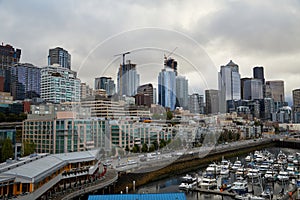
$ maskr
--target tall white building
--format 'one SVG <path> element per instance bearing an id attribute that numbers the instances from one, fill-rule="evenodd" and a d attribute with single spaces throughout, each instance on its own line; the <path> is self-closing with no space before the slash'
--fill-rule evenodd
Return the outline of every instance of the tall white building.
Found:
<path id="1" fill-rule="evenodd" d="M 133 96 L 137 93 L 137 89 L 140 84 L 140 77 L 136 70 L 136 64 L 133 64 L 129 61 L 128 63 L 124 65 L 120 65 L 120 67 L 118 73 L 117 81 L 118 87 L 118 91 L 119 95 L 132 96 Z"/>
<path id="2" fill-rule="evenodd" d="M 177 105 L 184 108 L 184 109 L 188 109 L 188 81 L 185 76 L 177 76 L 176 79 L 176 91 Z"/>
<path id="3" fill-rule="evenodd" d="M 221 92 L 220 101 L 220 112 L 226 112 L 226 101 L 231 100 L 240 100 L 241 98 L 241 86 L 240 81 L 239 66 L 236 64 L 231 60 L 230 61 L 227 65 L 221 67 L 219 74 L 219 89 Z"/>
<path id="4" fill-rule="evenodd" d="M 41 69 L 41 96 L 45 101 L 54 103 L 71 102 L 76 102 L 80 101 L 80 79 L 77 78 L 77 73 L 67 68 L 60 67 L 59 65 L 50 65 L 52 66 L 48 66 Z"/>
<path id="5" fill-rule="evenodd" d="M 176 73 L 173 68 L 166 67 L 159 73 L 158 80 L 158 104 L 164 107 L 167 107 L 171 109 L 169 110 L 173 110 L 175 109 L 176 99 Z"/>

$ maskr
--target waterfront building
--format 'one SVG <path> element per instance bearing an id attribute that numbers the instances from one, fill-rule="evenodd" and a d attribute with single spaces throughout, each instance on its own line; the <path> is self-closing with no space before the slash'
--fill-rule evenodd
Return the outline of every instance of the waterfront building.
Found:
<path id="1" fill-rule="evenodd" d="M 35 144 L 37 153 L 62 153 L 82 151 L 90 150 L 96 148 L 109 149 L 109 143 L 107 143 L 107 137 L 109 136 L 106 131 L 107 131 L 107 123 L 104 119 L 98 118 L 78 118 L 76 112 L 70 112 L 64 111 L 62 112 L 58 112 L 46 115 L 44 114 L 31 114 L 27 119 L 23 121 L 22 142 L 30 141 Z"/>
<path id="2" fill-rule="evenodd" d="M 1 164 L 0 171 L 0 195 L 3 197 L 18 196 L 18 198 L 27 199 L 45 199 L 50 197 L 50 196 L 58 194 L 57 191 L 65 190 L 67 186 L 77 187 L 75 186 L 87 182 L 93 182 L 97 179 L 102 178 L 107 173 L 106 168 L 100 160 L 101 156 L 100 149 L 80 152 L 74 152 L 59 154 L 36 154 L 17 160 Z"/>
<path id="3" fill-rule="evenodd" d="M 231 60 L 230 61 L 227 65 L 221 67 L 219 74 L 219 79 L 218 84 L 219 82 L 220 99 L 219 97 L 220 103 L 220 112 L 222 113 L 226 112 L 226 102 L 229 100 L 237 100 L 241 99 L 241 87 L 239 70 L 239 66 L 236 64 Z"/>
<path id="4" fill-rule="evenodd" d="M 89 200 L 120 200 L 129 199 L 134 200 L 132 199 L 139 200 L 147 200 L 151 199 L 168 200 L 186 200 L 185 194 L 183 193 L 157 193 L 155 194 L 123 194 L 97 195 L 90 195 L 88 199 Z"/>
<path id="5" fill-rule="evenodd" d="M 67 68 L 60 67 L 59 65 L 50 65 L 52 66 L 48 66 L 41 69 L 41 96 L 45 101 L 54 103 L 71 102 L 76 102 L 80 101 L 80 79 L 77 78 L 77 73 Z"/>
<path id="6" fill-rule="evenodd" d="M 51 65 L 57 64 L 64 68 L 71 70 L 71 56 L 68 52 L 68 51 L 60 47 L 55 47 L 57 48 L 49 49 L 48 62 L 49 67 Z"/>
<path id="7" fill-rule="evenodd" d="M 219 90 L 215 90 L 211 89 L 209 90 L 205 90 L 205 96 L 206 110 L 206 114 L 217 114 L 219 111 L 219 94 L 220 94 Z"/>
<path id="8" fill-rule="evenodd" d="M 242 84 L 241 84 L 243 89 L 242 90 L 242 99 L 247 100 L 263 99 L 263 84 L 261 79 L 249 78 L 251 79 L 247 78 L 241 80 Z"/>
<path id="9" fill-rule="evenodd" d="M 110 77 L 97 77 L 99 78 L 95 78 L 95 82 L 94 84 L 95 90 L 101 89 L 105 90 L 108 96 L 111 96 L 115 94 L 115 85 L 114 80 Z"/>
<path id="10" fill-rule="evenodd" d="M 126 96 L 133 96 L 137 93 L 137 89 L 140 83 L 140 77 L 136 69 L 136 64 L 131 63 L 129 59 L 128 64 L 120 65 L 118 72 L 117 78 L 118 90 L 118 94 L 121 96 L 125 95 Z"/>
<path id="11" fill-rule="evenodd" d="M 188 96 L 189 98 L 188 91 L 188 81 L 185 76 L 176 76 L 176 99 L 177 103 L 176 107 L 182 107 L 184 109 L 188 109 Z"/>
<path id="12" fill-rule="evenodd" d="M 175 108 L 176 102 L 176 74 L 173 69 L 170 68 L 165 66 L 165 68 L 159 73 L 158 80 L 158 104 L 166 108 L 169 108 L 172 112 Z"/>
<path id="13" fill-rule="evenodd" d="M 10 73 L 5 77 L 8 77 L 10 87 L 10 91 L 15 100 L 19 100 L 30 99 L 38 97 L 40 97 L 41 72 L 41 68 L 40 68 L 28 63 L 19 63 L 9 67 L 8 72 Z"/>
<path id="14" fill-rule="evenodd" d="M 205 108 L 204 103 L 204 99 L 203 95 L 201 95 L 197 93 L 193 93 L 192 95 L 189 95 L 189 105 L 188 107 L 190 112 L 196 114 L 204 114 L 204 110 Z"/>

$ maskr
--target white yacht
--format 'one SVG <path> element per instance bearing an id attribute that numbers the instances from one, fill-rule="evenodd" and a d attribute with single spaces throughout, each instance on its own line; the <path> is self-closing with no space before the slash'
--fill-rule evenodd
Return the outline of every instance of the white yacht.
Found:
<path id="1" fill-rule="evenodd" d="M 248 192 L 248 185 L 246 180 L 238 180 L 240 181 L 235 181 L 232 185 L 231 190 L 237 193 L 238 194 L 243 194 Z"/>
<path id="2" fill-rule="evenodd" d="M 201 184 L 199 184 L 201 188 L 208 189 L 215 189 L 217 186 L 217 180 L 213 178 L 203 178 L 200 183 Z"/>
<path id="3" fill-rule="evenodd" d="M 251 168 L 249 169 L 247 174 L 248 178 L 252 179 L 259 178 L 261 174 L 259 170 L 257 169 L 253 169 Z"/>
<path id="4" fill-rule="evenodd" d="M 264 176 L 265 179 L 269 181 L 275 181 L 278 175 L 279 174 L 275 171 L 273 170 L 270 170 L 266 171 L 266 172 Z"/>
<path id="5" fill-rule="evenodd" d="M 186 183 L 188 182 L 183 182 L 178 186 L 180 190 L 188 190 L 192 189 L 197 186 L 197 182 L 195 181 L 196 182 Z"/>
<path id="6" fill-rule="evenodd" d="M 228 168 L 222 168 L 220 172 L 220 175 L 224 177 L 228 177 L 230 172 Z"/>
<path id="7" fill-rule="evenodd" d="M 216 175 L 220 174 L 221 169 L 220 166 L 214 163 L 212 164 L 210 164 L 206 169 L 206 174 L 209 175 Z"/>
<path id="8" fill-rule="evenodd" d="M 235 174 L 238 176 L 243 176 L 247 175 L 248 171 L 247 168 L 245 168 L 242 166 L 237 169 Z"/>
<path id="9" fill-rule="evenodd" d="M 288 181 L 289 180 L 289 176 L 287 171 L 280 171 L 277 177 L 277 178 L 279 182 L 279 183 Z"/>
<path id="10" fill-rule="evenodd" d="M 238 168 L 242 167 L 242 164 L 240 160 L 236 160 L 232 166 L 231 168 L 233 171 L 237 171 Z"/>
<path id="11" fill-rule="evenodd" d="M 296 174 L 296 169 L 294 165 L 292 164 L 288 164 L 287 169 L 286 167 L 286 171 L 287 171 L 290 178 L 295 178 Z"/>

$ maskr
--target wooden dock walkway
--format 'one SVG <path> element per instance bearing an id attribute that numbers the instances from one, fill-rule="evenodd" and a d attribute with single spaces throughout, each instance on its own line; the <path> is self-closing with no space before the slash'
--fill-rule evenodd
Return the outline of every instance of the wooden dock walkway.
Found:
<path id="1" fill-rule="evenodd" d="M 203 193 L 209 194 L 213 194 L 217 195 L 226 196 L 233 197 L 233 199 L 236 195 L 237 194 L 231 193 L 229 192 L 225 190 L 226 191 L 222 191 L 215 189 L 210 190 L 202 188 L 196 187 L 191 190 L 191 191 Z"/>

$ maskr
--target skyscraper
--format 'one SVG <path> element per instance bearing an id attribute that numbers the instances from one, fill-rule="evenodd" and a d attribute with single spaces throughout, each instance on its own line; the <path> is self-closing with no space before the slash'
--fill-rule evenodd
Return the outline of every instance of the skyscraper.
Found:
<path id="1" fill-rule="evenodd" d="M 118 87 L 118 91 L 119 95 L 124 96 L 122 95 L 129 96 L 134 96 L 137 92 L 137 87 L 139 86 L 140 80 L 140 79 L 139 75 L 136 70 L 136 64 L 132 64 L 129 59 L 128 64 L 122 65 L 120 65 L 117 78 Z"/>
<path id="2" fill-rule="evenodd" d="M 293 99 L 293 122 L 298 123 L 300 123 L 300 89 L 296 89 L 292 91 Z"/>
<path id="3" fill-rule="evenodd" d="M 176 92 L 177 106 L 182 107 L 184 108 L 182 109 L 188 109 L 188 81 L 185 76 L 176 76 Z"/>
<path id="4" fill-rule="evenodd" d="M 164 64 L 165 66 L 170 68 L 173 69 L 177 77 L 177 61 L 175 59 L 168 57 L 170 58 L 165 57 Z"/>
<path id="5" fill-rule="evenodd" d="M 99 77 L 95 78 L 95 88 L 96 90 L 101 89 L 105 90 L 108 96 L 111 96 L 115 94 L 115 85 L 114 80 L 110 77 Z"/>
<path id="6" fill-rule="evenodd" d="M 219 112 L 219 92 L 220 94 L 219 90 L 215 90 L 211 89 L 209 90 L 205 90 L 205 94 L 206 110 L 206 114 L 215 114 Z"/>
<path id="7" fill-rule="evenodd" d="M 252 79 L 246 79 L 242 81 L 243 89 L 242 97 L 244 100 L 248 100 L 263 99 L 263 89 L 262 80 L 260 79 L 250 78 Z"/>
<path id="8" fill-rule="evenodd" d="M 293 99 L 293 106 L 295 106 L 300 107 L 300 89 L 295 89 L 292 91 Z"/>
<path id="9" fill-rule="evenodd" d="M 21 49 L 14 49 L 13 46 L 6 44 L 4 47 L 3 42 L 1 46 L 0 44 L 0 76 L 4 76 L 5 74 L 5 70 L 9 67 L 19 62 L 20 61 L 21 53 Z"/>
<path id="10" fill-rule="evenodd" d="M 10 89 L 11 93 L 15 100 L 22 100 L 27 99 L 25 98 L 31 99 L 35 97 L 40 97 L 40 73 L 41 69 L 40 68 L 28 63 L 18 63 L 13 66 L 9 67 L 9 74 L 7 77 L 9 76 L 9 80 Z"/>
<path id="11" fill-rule="evenodd" d="M 41 96 L 45 101 L 54 103 L 71 102 L 76 102 L 80 101 L 80 79 L 77 78 L 77 73 L 67 68 L 60 67 L 59 65 L 50 65 L 52 66 L 48 66 L 41 69 Z"/>
<path id="12" fill-rule="evenodd" d="M 256 79 L 260 79 L 262 81 L 263 97 L 265 97 L 265 83 L 264 72 L 264 68 L 262 66 L 258 67 L 259 66 L 253 68 L 253 77 Z"/>
<path id="13" fill-rule="evenodd" d="M 191 95 L 189 95 L 189 106 L 188 104 L 189 110 L 190 112 L 196 114 L 204 114 L 204 100 L 203 95 L 199 95 L 198 93 L 194 93 Z"/>
<path id="14" fill-rule="evenodd" d="M 221 91 L 221 95 L 219 99 L 220 101 L 220 112 L 226 112 L 226 101 L 231 100 L 231 101 L 235 100 L 239 100 L 241 97 L 241 87 L 239 70 L 239 66 L 236 64 L 231 60 L 230 61 L 227 65 L 223 66 L 221 66 L 221 69 L 219 73 L 219 90 Z"/>
<path id="15" fill-rule="evenodd" d="M 176 99 L 176 75 L 175 71 L 171 68 L 165 66 L 165 68 L 159 73 L 158 80 L 158 104 L 164 107 L 167 107 L 171 109 L 169 110 L 173 110 L 175 109 Z"/>
<path id="16" fill-rule="evenodd" d="M 71 56 L 67 51 L 60 47 L 57 47 L 53 49 L 49 49 L 48 61 L 48 65 L 58 64 L 62 67 L 64 68 L 71 69 Z"/>
<path id="17" fill-rule="evenodd" d="M 284 87 L 284 81 L 280 80 L 276 80 L 274 81 L 266 81 L 266 97 L 269 98 L 273 98 L 274 100 L 274 102 L 285 102 Z"/>

